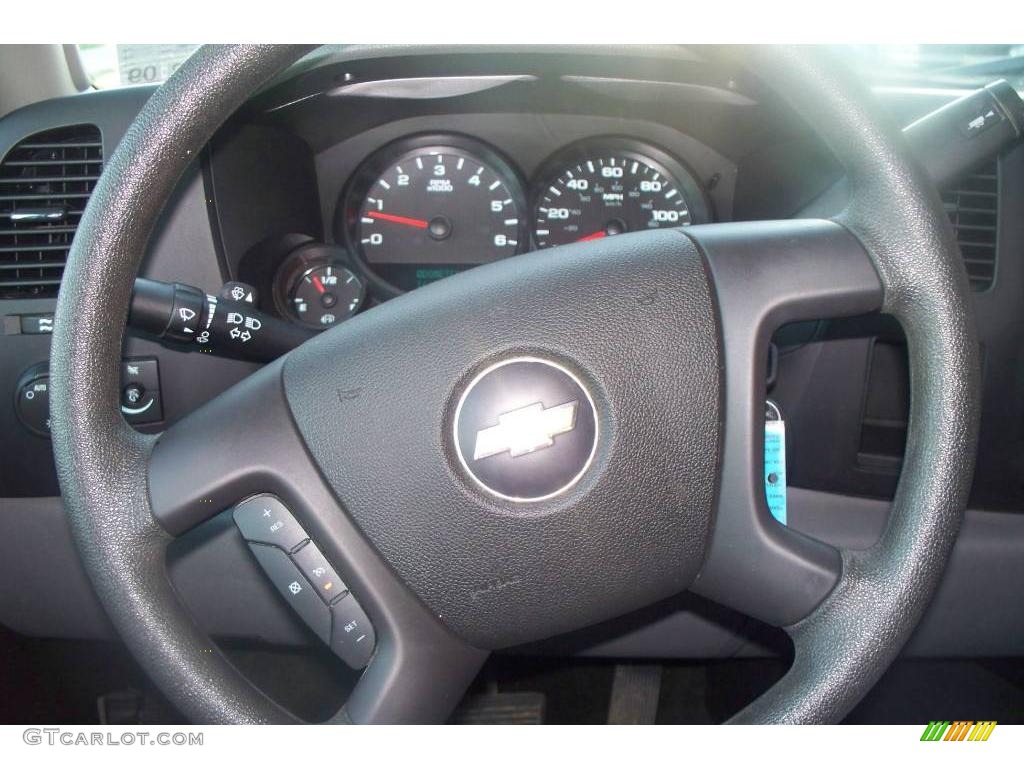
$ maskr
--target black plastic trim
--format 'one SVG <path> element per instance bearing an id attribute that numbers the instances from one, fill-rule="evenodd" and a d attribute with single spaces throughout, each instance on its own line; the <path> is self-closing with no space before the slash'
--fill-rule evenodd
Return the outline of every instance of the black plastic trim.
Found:
<path id="1" fill-rule="evenodd" d="M 767 510 L 762 479 L 765 378 L 763 365 L 772 333 L 785 323 L 828 317 L 856 315 L 880 309 L 883 287 L 871 260 L 857 239 L 837 223 L 817 219 L 689 227 L 682 231 L 698 245 L 707 261 L 719 309 L 726 375 L 725 394 L 725 426 L 721 481 L 715 524 L 707 558 L 692 590 L 773 625 L 788 626 L 809 614 L 837 583 L 842 568 L 838 551 L 776 523 Z"/>

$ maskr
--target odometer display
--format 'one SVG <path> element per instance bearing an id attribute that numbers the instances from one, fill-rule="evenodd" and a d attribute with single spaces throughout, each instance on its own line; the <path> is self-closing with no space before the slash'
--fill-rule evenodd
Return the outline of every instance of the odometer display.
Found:
<path id="1" fill-rule="evenodd" d="M 435 145 L 413 148 L 376 164 L 371 162 L 349 201 L 348 213 L 352 243 L 370 271 L 395 289 L 409 290 L 473 266 L 510 256 L 524 250 L 526 228 L 522 219 L 522 194 L 508 166 L 482 148 L 478 151 L 455 146 Z"/>
<path id="2" fill-rule="evenodd" d="M 544 182 L 537 195 L 534 223 L 534 235 L 537 246 L 541 248 L 597 239 L 632 231 L 692 224 L 691 207 L 683 191 L 681 181 L 662 164 L 639 153 L 615 149 L 604 152 L 589 152 L 584 157 L 561 166 Z"/>

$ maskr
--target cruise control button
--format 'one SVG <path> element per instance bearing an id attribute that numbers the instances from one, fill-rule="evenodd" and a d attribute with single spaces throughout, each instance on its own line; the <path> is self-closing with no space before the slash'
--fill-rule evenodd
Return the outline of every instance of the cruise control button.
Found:
<path id="1" fill-rule="evenodd" d="M 291 555 L 303 574 L 311 582 L 318 593 L 326 602 L 330 602 L 346 592 L 347 587 L 327 560 L 313 543 L 309 542 Z"/>
<path id="2" fill-rule="evenodd" d="M 375 631 L 364 611 L 354 597 L 350 594 L 331 606 L 333 625 L 330 649 L 348 665 L 354 669 L 361 669 L 368 664 L 375 645 Z"/>
<path id="3" fill-rule="evenodd" d="M 275 497 L 267 495 L 261 495 L 250 499 L 237 506 L 234 511 L 234 521 L 247 541 L 274 545 L 290 552 L 308 538 L 306 534 L 282 502 Z"/>
<path id="4" fill-rule="evenodd" d="M 275 547 L 256 544 L 250 544 L 250 549 L 279 592 L 317 636 L 325 642 L 330 642 L 331 632 L 331 617 L 329 609 L 317 595 L 313 588 L 286 554 Z"/>

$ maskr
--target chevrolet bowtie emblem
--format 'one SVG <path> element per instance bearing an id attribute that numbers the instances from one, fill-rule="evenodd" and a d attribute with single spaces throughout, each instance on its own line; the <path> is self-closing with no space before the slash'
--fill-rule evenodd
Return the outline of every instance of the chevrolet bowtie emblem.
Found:
<path id="1" fill-rule="evenodd" d="M 594 400 L 582 382 L 567 368 L 553 361 L 535 357 L 516 357 L 498 362 L 477 374 L 463 390 L 454 411 L 452 437 L 455 456 L 465 473 L 482 489 L 500 498 L 517 503 L 544 501 L 565 492 L 577 483 L 590 467 L 597 450 L 599 425 Z"/>
<path id="2" fill-rule="evenodd" d="M 552 446 L 555 436 L 572 431 L 575 427 L 578 401 L 574 400 L 547 409 L 539 402 L 499 415 L 497 425 L 486 428 L 477 433 L 473 459 L 479 460 L 507 452 L 514 458 Z"/>

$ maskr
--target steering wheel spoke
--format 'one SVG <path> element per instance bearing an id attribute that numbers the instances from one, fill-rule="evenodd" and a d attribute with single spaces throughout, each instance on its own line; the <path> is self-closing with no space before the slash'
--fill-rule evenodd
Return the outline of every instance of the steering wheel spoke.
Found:
<path id="1" fill-rule="evenodd" d="M 370 621 L 368 642 L 376 643 L 371 659 L 349 699 L 333 720 L 355 722 L 429 722 L 443 720 L 459 700 L 487 655 L 456 638 L 436 620 L 382 561 L 324 483 L 294 425 L 283 391 L 281 361 L 267 366 L 179 422 L 159 437 L 148 462 L 150 505 L 155 520 L 174 536 L 237 504 L 240 511 L 267 505 L 277 524 L 248 526 L 236 515 L 236 522 L 275 585 L 320 638 L 349 662 L 342 645 L 349 639 L 342 624 L 354 616 Z M 318 551 L 340 577 L 338 597 L 324 591 L 301 554 Z"/>
<path id="2" fill-rule="evenodd" d="M 786 322 L 855 315 L 880 309 L 883 289 L 870 257 L 856 238 L 843 227 L 833 221 L 803 220 L 703 226 L 685 230 L 701 249 L 707 261 L 719 309 L 726 376 L 721 483 L 712 538 L 704 565 L 692 590 L 775 626 L 792 625 L 812 611 L 837 583 L 841 568 L 840 554 L 830 546 L 782 526 L 770 516 L 765 500 L 763 471 L 765 392 L 765 362 L 771 334 Z"/>
<path id="3" fill-rule="evenodd" d="M 283 497 L 299 496 L 299 484 L 310 466 L 300 442 L 296 440 L 285 401 L 274 393 L 275 386 L 280 389 L 280 364 L 274 364 L 263 369 L 176 423 L 158 437 L 149 459 L 148 484 L 151 509 L 154 519 L 171 535 L 177 536 L 252 495 L 259 493 L 273 493 Z"/>

